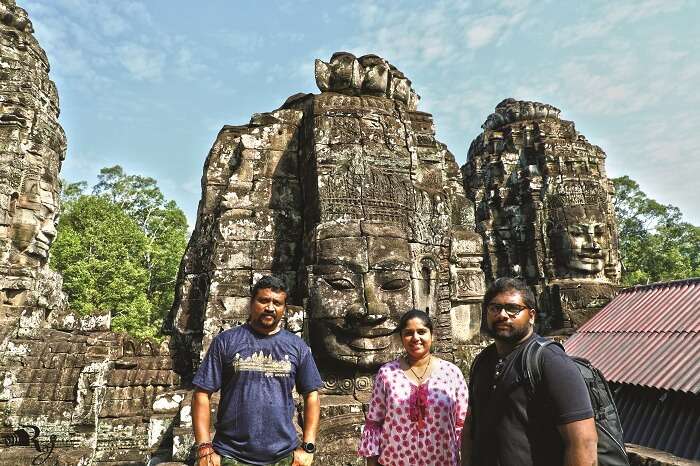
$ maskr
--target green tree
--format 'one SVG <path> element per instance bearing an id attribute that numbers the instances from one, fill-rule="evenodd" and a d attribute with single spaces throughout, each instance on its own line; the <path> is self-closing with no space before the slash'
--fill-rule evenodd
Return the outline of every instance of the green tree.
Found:
<path id="1" fill-rule="evenodd" d="M 163 316 L 169 311 L 174 295 L 174 287 L 180 261 L 184 253 L 187 239 L 187 222 L 184 214 L 174 201 L 166 201 L 154 178 L 126 174 L 120 165 L 101 169 L 97 183 L 93 189 L 93 194 L 104 197 L 122 208 L 141 228 L 147 239 L 147 247 L 143 258 L 148 274 L 148 285 L 147 294 L 150 300 L 157 306 L 159 313 Z"/>
<path id="2" fill-rule="evenodd" d="M 647 197 L 636 182 L 626 176 L 612 179 L 615 186 L 615 209 L 619 227 L 620 247 L 623 264 L 622 282 L 626 286 L 700 276 L 700 227 L 684 222 L 680 210 L 672 205 L 664 205 Z"/>
<path id="3" fill-rule="evenodd" d="M 92 194 L 86 194 L 87 184 L 83 182 L 66 184 L 62 196 L 62 214 L 59 221 L 57 238 L 52 248 L 51 266 L 63 274 L 64 289 L 69 295 L 71 307 L 84 314 L 107 310 L 112 312 L 112 329 L 126 331 L 137 337 L 155 336 L 173 301 L 175 279 L 187 239 L 187 223 L 184 214 L 173 201 L 166 201 L 154 179 L 126 174 L 119 165 L 101 170 Z"/>

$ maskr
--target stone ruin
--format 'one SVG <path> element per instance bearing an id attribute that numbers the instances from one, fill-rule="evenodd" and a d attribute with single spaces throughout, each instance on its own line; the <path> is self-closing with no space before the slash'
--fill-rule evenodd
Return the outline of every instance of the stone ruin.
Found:
<path id="1" fill-rule="evenodd" d="M 56 233 L 55 225 L 59 199 L 59 170 L 66 151 L 65 135 L 58 121 L 58 95 L 54 83 L 49 79 L 47 57 L 32 35 L 32 27 L 25 11 L 4 0 L 0 5 L 0 62 L 2 66 L 0 76 L 0 329 L 22 316 L 24 331 L 29 331 L 44 319 L 46 312 L 65 308 L 65 299 L 61 291 L 61 277 L 47 267 L 48 252 Z"/>
<path id="2" fill-rule="evenodd" d="M 503 274 L 524 277 L 537 291 L 545 331 L 567 333 L 613 296 L 619 277 L 616 234 L 602 149 L 588 143 L 552 106 L 531 102 L 504 100 L 483 126 L 484 132 L 472 144 L 462 174 L 447 147 L 436 139 L 431 115 L 417 110 L 419 99 L 405 75 L 379 56 L 335 53 L 327 63 L 317 60 L 315 72 L 320 94 L 296 94 L 275 111 L 253 115 L 248 125 L 223 127 L 205 161 L 197 223 L 181 266 L 173 308 L 163 327 L 170 342 L 137 341 L 109 330 L 110 315 L 81 316 L 72 312 L 61 290 L 61 277 L 48 268 L 49 247 L 54 237 L 60 185 L 58 175 L 65 152 L 65 136 L 58 122 L 58 99 L 45 54 L 34 39 L 31 22 L 13 0 L 0 0 L 0 397 L 0 466 L 25 464 L 108 465 L 179 464 L 192 461 L 191 378 L 214 335 L 246 321 L 251 285 L 264 273 L 284 277 L 290 289 L 285 326 L 310 342 L 324 379 L 318 462 L 330 465 L 364 464 L 354 454 L 377 366 L 400 355 L 401 345 L 393 331 L 400 315 L 410 307 L 426 309 L 436 320 L 435 350 L 444 358 L 459 361 L 480 348 L 480 304 L 486 283 Z"/>
<path id="3" fill-rule="evenodd" d="M 175 303 L 164 329 L 171 337 L 176 370 L 188 381 L 215 334 L 246 321 L 251 284 L 265 273 L 285 278 L 290 289 L 286 326 L 309 341 L 324 379 L 318 461 L 340 464 L 355 460 L 354 451 L 377 367 L 402 353 L 399 336 L 393 333 L 401 314 L 413 307 L 427 310 L 436 322 L 436 352 L 452 360 L 454 348 L 478 338 L 480 303 L 483 292 L 481 237 L 473 230 L 474 216 L 472 204 L 466 199 L 457 164 L 445 145 L 436 140 L 431 114 L 417 111 L 418 98 L 408 79 L 387 61 L 374 55 L 358 57 L 344 52 L 333 54 L 329 63 L 316 60 L 316 82 L 322 93 L 293 95 L 276 111 L 254 115 L 248 125 L 223 127 L 206 159 L 197 222 L 182 264 Z"/>
<path id="4" fill-rule="evenodd" d="M 59 111 L 56 87 L 48 77 L 49 67 L 46 55 L 34 38 L 32 26 L 25 11 L 12 0 L 0 0 L 0 465 L 59 464 L 110 465 L 143 464 L 144 457 L 163 448 L 172 449 L 167 441 L 161 443 L 185 395 L 174 390 L 179 382 L 166 346 L 162 347 L 150 341 L 136 342 L 127 336 L 109 332 L 110 313 L 94 316 L 79 316 L 69 310 L 61 286 L 61 276 L 48 268 L 49 248 L 55 236 L 60 185 L 59 172 L 66 148 L 65 135 L 57 120 Z"/>
<path id="5" fill-rule="evenodd" d="M 605 154 L 601 148 L 591 144 L 576 130 L 573 122 L 560 119 L 560 110 L 550 105 L 534 102 L 504 99 L 481 127 L 485 130 L 471 143 L 467 162 L 462 169 L 466 193 L 476 205 L 476 228 L 484 239 L 484 269 L 488 282 L 500 276 L 514 276 L 522 278 L 535 289 L 539 307 L 540 332 L 570 334 L 613 297 L 619 284 L 620 272 L 617 231 L 612 204 L 613 187 L 605 172 Z"/>

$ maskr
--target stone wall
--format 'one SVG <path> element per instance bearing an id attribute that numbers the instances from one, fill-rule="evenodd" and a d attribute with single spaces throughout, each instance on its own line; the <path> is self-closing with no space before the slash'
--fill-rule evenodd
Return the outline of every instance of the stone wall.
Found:
<path id="1" fill-rule="evenodd" d="M 178 384 L 178 377 L 171 369 L 171 359 L 166 346 L 162 348 L 150 341 L 136 342 L 125 335 L 96 328 L 78 333 L 55 329 L 45 329 L 30 338 L 16 336 L 5 341 L 0 351 L 0 372 L 4 377 L 0 393 L 1 435 L 24 429 L 36 437 L 29 445 L 0 445 L 0 465 L 26 464 L 43 453 L 70 464 L 78 463 L 106 465 L 141 464 L 151 453 L 161 448 L 170 449 L 170 445 L 160 444 L 165 438 L 165 429 L 159 427 L 158 422 L 170 424 L 177 411 L 162 409 L 156 401 L 174 394 L 170 390 Z M 68 314 L 68 320 L 76 321 L 76 327 L 88 328 L 90 319 Z M 20 457 L 28 462 L 19 462 Z"/>
<path id="2" fill-rule="evenodd" d="M 625 444 L 630 462 L 630 466 L 696 466 L 700 465 L 700 461 L 689 460 L 675 456 L 669 453 L 632 444 Z"/>

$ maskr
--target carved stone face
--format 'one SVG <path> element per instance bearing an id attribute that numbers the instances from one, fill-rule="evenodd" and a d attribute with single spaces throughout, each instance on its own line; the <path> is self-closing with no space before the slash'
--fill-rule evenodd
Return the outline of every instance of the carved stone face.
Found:
<path id="1" fill-rule="evenodd" d="M 408 241 L 390 227 L 375 224 L 370 228 L 358 222 L 346 225 L 318 226 L 316 233 L 316 258 L 308 278 L 309 294 L 308 310 L 310 318 L 310 336 L 315 355 L 365 368 L 373 368 L 397 357 L 403 351 L 400 339 L 395 330 L 401 315 L 413 306 L 413 295 L 411 283 L 411 255 Z"/>
<path id="2" fill-rule="evenodd" d="M 602 271 L 604 266 L 605 254 L 607 247 L 607 237 L 605 224 L 598 222 L 581 222 L 568 226 L 564 232 L 564 236 L 562 244 L 564 253 L 566 254 L 568 268 L 581 272 L 594 274 Z"/>
<path id="3" fill-rule="evenodd" d="M 581 214 L 579 218 L 573 218 L 569 221 L 562 224 L 553 233 L 552 239 L 560 264 L 566 269 L 577 274 L 594 275 L 603 271 L 607 254 L 610 246 L 610 234 L 606 225 L 597 215 L 587 216 Z"/>
<path id="4" fill-rule="evenodd" d="M 374 55 L 367 55 L 360 58 L 359 60 L 364 69 L 363 91 L 373 94 L 380 95 L 386 95 L 389 75 L 389 66 L 386 61 Z"/>
<path id="5" fill-rule="evenodd" d="M 23 191 L 16 200 L 12 215 L 12 221 L 9 231 L 12 248 L 9 262 L 19 265 L 43 265 L 47 260 L 50 246 L 56 235 L 56 214 L 58 205 L 54 188 L 50 180 L 42 179 L 27 179 Z"/>

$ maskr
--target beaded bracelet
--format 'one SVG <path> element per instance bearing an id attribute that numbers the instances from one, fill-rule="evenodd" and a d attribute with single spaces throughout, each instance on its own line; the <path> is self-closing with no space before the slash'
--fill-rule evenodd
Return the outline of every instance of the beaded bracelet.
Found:
<path id="1" fill-rule="evenodd" d="M 211 442 L 204 442 L 197 445 L 197 460 L 208 457 L 214 454 L 214 452 L 213 447 Z M 205 454 L 202 454 L 202 451 L 207 449 L 211 450 Z"/>

